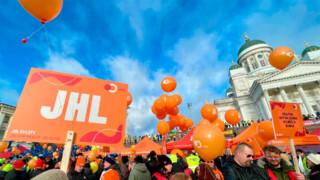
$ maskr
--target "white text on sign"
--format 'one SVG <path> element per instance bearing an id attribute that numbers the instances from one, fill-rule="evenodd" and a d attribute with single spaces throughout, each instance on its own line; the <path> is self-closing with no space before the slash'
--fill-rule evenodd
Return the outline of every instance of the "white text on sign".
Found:
<path id="1" fill-rule="evenodd" d="M 85 122 L 90 96 L 89 94 L 74 92 L 70 92 L 70 94 L 68 102 L 65 116 L 65 120 L 68 121 L 73 121 L 74 119 L 75 113 L 77 112 L 76 122 Z M 53 107 L 47 106 L 41 106 L 40 112 L 43 117 L 47 119 L 56 119 L 61 116 L 62 113 L 65 105 L 66 99 L 68 92 L 64 90 L 59 90 Z M 108 118 L 99 116 L 100 103 L 101 97 L 96 95 L 92 95 L 91 105 L 90 110 L 89 118 L 88 122 L 91 123 L 106 124 Z M 80 101 L 78 102 L 79 95 L 80 93 Z"/>

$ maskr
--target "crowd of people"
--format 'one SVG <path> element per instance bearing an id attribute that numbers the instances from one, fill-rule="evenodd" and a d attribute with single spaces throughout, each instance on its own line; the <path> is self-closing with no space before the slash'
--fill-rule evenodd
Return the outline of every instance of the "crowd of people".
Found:
<path id="1" fill-rule="evenodd" d="M 79 149 L 71 157 L 67 174 L 60 170 L 62 154 L 55 156 L 33 156 L 29 153 L 23 155 L 19 154 L 14 155 L 10 158 L 0 159 L 1 168 L 0 175 L 0 179 L 10 180 L 43 179 L 56 179 L 83 180 L 87 179 L 92 180 L 188 180 L 269 180 L 306 180 L 304 179 L 316 180 L 320 180 L 320 155 L 312 153 L 307 155 L 302 150 L 298 149 L 297 151 L 300 173 L 298 173 L 294 170 L 292 161 L 289 154 L 283 152 L 278 148 L 274 146 L 268 146 L 264 148 L 264 158 L 255 159 L 253 150 L 251 146 L 245 143 L 239 143 L 236 148 L 233 155 L 225 155 L 208 162 L 203 161 L 194 151 L 188 155 L 178 153 L 165 155 L 161 154 L 157 154 L 153 151 L 146 155 L 137 155 L 123 156 L 115 154 L 108 154 L 104 156 L 98 153 L 94 158 L 86 153 L 84 148 L 81 152 Z M 34 165 L 29 164 L 33 158 Z"/>

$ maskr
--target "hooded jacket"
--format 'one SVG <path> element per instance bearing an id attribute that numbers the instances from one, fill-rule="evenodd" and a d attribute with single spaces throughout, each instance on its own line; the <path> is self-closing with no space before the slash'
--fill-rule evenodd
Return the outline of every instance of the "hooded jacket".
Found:
<path id="1" fill-rule="evenodd" d="M 225 180 L 269 180 L 269 178 L 265 170 L 261 168 L 254 164 L 251 165 L 253 166 L 247 167 L 243 167 L 239 165 L 235 162 L 233 158 L 231 159 L 229 159 L 224 165 L 222 170 L 224 177 Z"/>
<path id="2" fill-rule="evenodd" d="M 130 173 L 129 178 L 129 180 L 141 180 L 139 179 L 147 180 L 151 180 L 151 176 L 150 173 L 147 168 L 145 164 L 141 163 L 136 163 L 138 164 L 135 164 L 133 169 Z"/>
<path id="3" fill-rule="evenodd" d="M 273 180 L 295 180 L 296 178 L 295 172 L 293 167 L 286 162 L 285 160 L 281 159 L 280 162 L 280 168 L 276 168 L 274 167 L 270 164 L 264 159 L 263 159 L 258 162 L 259 166 L 264 168 L 267 172 L 270 179 Z"/>

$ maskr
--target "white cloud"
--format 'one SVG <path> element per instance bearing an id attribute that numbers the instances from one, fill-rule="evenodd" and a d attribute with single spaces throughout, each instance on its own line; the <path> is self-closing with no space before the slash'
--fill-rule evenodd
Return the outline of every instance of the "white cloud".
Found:
<path id="1" fill-rule="evenodd" d="M 217 39 L 214 34 L 206 34 L 202 32 L 196 32 L 193 37 L 180 39 L 176 44 L 173 49 L 169 51 L 169 55 L 178 65 L 176 76 L 179 83 L 178 90 L 183 90 L 186 96 L 194 99 L 195 100 L 200 98 L 210 100 L 215 97 L 214 93 L 214 89 L 224 84 L 227 79 L 227 63 L 225 63 L 218 61 L 217 56 L 218 52 L 216 47 Z"/>
<path id="2" fill-rule="evenodd" d="M 129 90 L 133 97 L 133 101 L 128 111 L 127 124 L 127 129 L 130 134 L 137 134 L 141 135 L 149 133 L 151 131 L 155 132 L 155 127 L 157 122 L 155 118 L 150 109 L 153 102 L 155 98 L 161 94 L 159 82 L 159 77 L 156 73 L 150 72 L 148 68 L 138 60 L 123 56 L 117 56 L 115 57 L 110 57 L 103 60 L 103 63 L 107 69 L 111 74 L 114 80 L 125 83 L 129 84 Z"/>
<path id="3" fill-rule="evenodd" d="M 117 56 L 104 59 L 103 63 L 108 72 L 110 72 L 114 80 L 129 84 L 129 90 L 133 96 L 133 102 L 128 112 L 127 129 L 129 134 L 137 134 L 141 135 L 152 132 L 156 132 L 156 128 L 157 120 L 150 110 L 153 101 L 163 93 L 160 86 L 160 81 L 166 76 L 170 75 L 177 78 L 178 86 L 174 93 L 179 93 L 183 99 L 183 104 L 179 107 L 181 113 L 188 117 L 192 116 L 194 122 L 198 122 L 200 118 L 200 109 L 206 100 L 211 101 L 217 96 L 217 89 L 227 82 L 227 68 L 226 64 L 217 60 L 217 56 L 216 43 L 217 39 L 214 34 L 198 32 L 191 37 L 180 39 L 172 49 L 168 50 L 168 54 L 173 60 L 177 64 L 175 72 L 168 74 L 163 68 L 156 71 L 151 71 L 146 64 L 143 64 L 141 60 L 130 58 L 126 56 Z M 192 103 L 192 108 L 187 109 L 187 103 Z"/>
<path id="4" fill-rule="evenodd" d="M 287 7 L 277 11 L 273 12 L 269 12 L 263 13 L 261 12 L 252 14 L 245 22 L 249 36 L 254 39 L 258 39 L 265 40 L 269 44 L 273 46 L 288 46 L 294 49 L 296 53 L 300 55 L 304 47 L 303 41 L 307 41 L 311 44 L 320 44 L 319 38 L 315 38 L 315 34 L 319 34 L 320 30 L 320 26 L 318 22 L 318 12 L 313 11 L 308 9 L 307 5 L 303 1 L 299 1 L 294 4 L 290 3 Z"/>
<path id="5" fill-rule="evenodd" d="M 50 54 L 48 61 L 47 60 L 42 68 L 46 69 L 51 70 L 68 73 L 87 76 L 93 77 L 93 75 L 79 62 L 75 59 L 70 57 L 66 57 L 58 54 L 52 54 L 51 56 Z"/>
<path id="6" fill-rule="evenodd" d="M 193 114 L 194 121 L 197 122 L 200 117 L 199 113 L 201 107 L 206 101 L 211 102 L 218 97 L 217 90 L 227 83 L 228 78 L 227 71 L 228 67 L 227 64 L 218 60 L 217 55 L 218 54 L 216 44 L 218 40 L 214 34 L 210 33 L 204 33 L 198 30 L 192 37 L 180 39 L 176 44 L 173 49 L 168 52 L 169 55 L 178 65 L 176 76 L 179 85 L 177 89 L 183 96 L 185 104 L 192 102 L 193 106 L 190 113 Z M 183 111 L 187 114 L 190 112 L 185 109 Z"/>
<path id="7" fill-rule="evenodd" d="M 156 97 L 152 96 L 140 96 L 139 98 L 135 98 L 133 103 L 128 111 L 127 124 L 127 131 L 131 134 L 140 134 L 140 135 L 149 133 L 151 130 L 154 134 L 157 121 L 154 115 L 150 110 L 151 104 Z"/>
<path id="8" fill-rule="evenodd" d="M 136 34 L 138 40 L 142 40 L 143 38 L 143 33 L 144 17 L 143 15 L 144 11 L 148 10 L 159 11 L 161 8 L 161 1 L 159 0 L 147 1 L 149 0 L 127 0 L 123 1 L 119 1 L 118 6 L 121 11 L 126 15 L 128 16 L 130 23 Z"/>

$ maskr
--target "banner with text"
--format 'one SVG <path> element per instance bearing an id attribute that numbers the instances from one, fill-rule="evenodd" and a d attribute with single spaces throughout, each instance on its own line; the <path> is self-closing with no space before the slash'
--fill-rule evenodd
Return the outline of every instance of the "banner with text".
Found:
<path id="1" fill-rule="evenodd" d="M 275 102 L 270 101 L 270 104 L 273 120 L 275 130 L 277 137 L 291 137 L 291 138 L 297 135 L 305 133 L 304 132 L 304 125 L 299 103 L 276 102 Z"/>
<path id="2" fill-rule="evenodd" d="M 128 86 L 125 84 L 92 78 L 32 68 L 30 72 L 21 95 L 15 112 L 7 130 L 4 140 L 9 140 L 31 142 L 58 143 L 64 144 L 67 131 L 70 130 L 75 131 L 75 144 L 94 144 L 109 145 L 122 144 L 125 136 L 127 103 L 126 99 L 128 95 Z"/>

